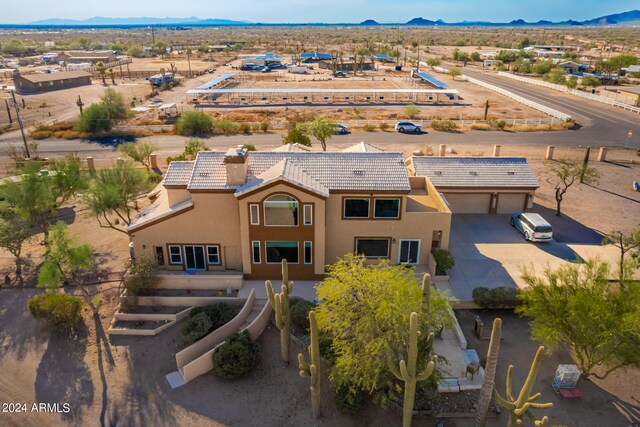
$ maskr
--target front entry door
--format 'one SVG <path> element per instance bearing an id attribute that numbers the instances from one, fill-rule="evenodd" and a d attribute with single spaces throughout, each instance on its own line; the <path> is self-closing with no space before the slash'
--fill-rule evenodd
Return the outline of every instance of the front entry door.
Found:
<path id="1" fill-rule="evenodd" d="M 206 270 L 205 255 L 204 246 L 184 246 L 185 264 L 186 270 Z"/>
<path id="2" fill-rule="evenodd" d="M 399 248 L 398 263 L 401 264 L 418 264 L 419 260 L 420 244 L 420 240 L 400 240 Z"/>

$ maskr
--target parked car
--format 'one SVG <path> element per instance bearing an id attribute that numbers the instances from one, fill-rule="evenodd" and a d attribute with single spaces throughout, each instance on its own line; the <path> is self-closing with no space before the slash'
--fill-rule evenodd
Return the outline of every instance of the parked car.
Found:
<path id="1" fill-rule="evenodd" d="M 338 134 L 346 134 L 350 133 L 349 128 L 343 125 L 339 124 L 337 124 L 335 133 Z"/>
<path id="2" fill-rule="evenodd" d="M 398 132 L 402 133 L 409 132 L 419 133 L 422 131 L 422 127 L 411 122 L 397 122 L 395 126 L 395 128 Z"/>
<path id="3" fill-rule="evenodd" d="M 553 238 L 551 225 L 540 215 L 536 213 L 516 213 L 512 215 L 510 222 L 512 226 L 513 226 L 523 234 L 526 240 L 537 242 L 544 242 L 549 241 Z"/>
<path id="4" fill-rule="evenodd" d="M 341 71 L 337 71 L 334 73 L 334 77 L 338 77 L 345 78 L 347 77 L 347 74 L 345 72 Z"/>

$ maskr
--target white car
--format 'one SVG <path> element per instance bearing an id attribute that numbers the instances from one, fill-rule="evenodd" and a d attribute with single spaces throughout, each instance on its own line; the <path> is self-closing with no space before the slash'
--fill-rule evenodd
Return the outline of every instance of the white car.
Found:
<path id="1" fill-rule="evenodd" d="M 553 239 L 552 227 L 543 217 L 536 213 L 516 213 L 512 215 L 510 222 L 512 226 L 513 226 L 523 234 L 526 240 L 536 242 L 547 242 Z"/>
<path id="2" fill-rule="evenodd" d="M 422 127 L 411 122 L 397 122 L 395 126 L 396 131 L 401 132 L 399 133 L 411 132 L 418 133 L 422 132 Z"/>

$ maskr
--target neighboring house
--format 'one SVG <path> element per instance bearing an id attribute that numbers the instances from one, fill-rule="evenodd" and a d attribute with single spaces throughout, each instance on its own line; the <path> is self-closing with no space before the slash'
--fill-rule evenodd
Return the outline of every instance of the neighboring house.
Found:
<path id="1" fill-rule="evenodd" d="M 564 61 L 566 62 L 561 62 L 557 64 L 558 67 L 563 69 L 569 74 L 574 74 L 578 72 L 583 72 L 588 70 L 588 66 L 586 65 L 580 64 L 573 61 Z"/>
<path id="2" fill-rule="evenodd" d="M 282 64 L 282 58 L 276 57 L 270 54 L 251 56 L 242 58 L 241 62 L 242 66 L 246 65 L 251 64 L 258 66 L 273 66 L 278 65 L 278 66 Z"/>
<path id="3" fill-rule="evenodd" d="M 626 68 L 622 68 L 622 71 L 624 71 L 624 75 L 636 74 L 640 74 L 640 65 L 632 65 Z"/>
<path id="4" fill-rule="evenodd" d="M 528 164 L 526 158 L 506 157 L 411 157 L 408 161 L 409 168 L 415 175 L 427 177 L 443 196 L 448 204 L 452 213 L 511 214 L 515 212 L 520 212 L 532 207 L 535 191 L 539 185 Z"/>
<path id="5" fill-rule="evenodd" d="M 368 57 L 362 59 L 361 63 L 359 59 L 357 62 L 353 60 L 335 61 L 331 61 L 323 60 L 319 61 L 319 68 L 332 70 L 336 67 L 335 71 L 353 71 L 357 68 L 359 70 L 370 70 L 374 69 L 374 65 L 372 59 Z"/>
<path id="6" fill-rule="evenodd" d="M 65 64 L 90 62 L 95 64 L 101 61 L 106 64 L 109 63 L 114 62 L 118 59 L 116 54 L 111 50 L 107 50 L 103 51 L 79 51 L 59 52 L 57 60 L 60 62 L 64 62 Z"/>
<path id="7" fill-rule="evenodd" d="M 448 248 L 451 214 L 443 200 L 427 178 L 409 176 L 403 153 L 378 151 L 362 144 L 357 152 L 309 152 L 294 146 L 288 151 L 248 152 L 241 148 L 220 152 L 200 152 L 195 161 L 172 162 L 158 191 L 154 192 L 155 201 L 132 222 L 128 229 L 135 255 L 144 251 L 153 252 L 164 269 L 197 272 L 234 270 L 242 272 L 245 279 L 272 279 L 280 277 L 280 261 L 287 258 L 291 279 L 321 279 L 327 266 L 349 252 L 361 253 L 371 260 L 388 259 L 392 262 L 433 267 L 430 254 L 432 247 Z"/>
<path id="8" fill-rule="evenodd" d="M 14 76 L 14 85 L 18 93 L 27 93 L 44 92 L 56 90 L 65 89 L 91 84 L 91 74 L 82 70 L 68 71 L 48 73 L 21 74 L 17 73 Z"/>
<path id="9" fill-rule="evenodd" d="M 310 53 L 301 53 L 299 58 L 303 61 L 311 61 L 316 62 L 322 60 L 330 60 L 333 58 L 332 54 L 328 53 L 312 52 L 308 52 Z"/>

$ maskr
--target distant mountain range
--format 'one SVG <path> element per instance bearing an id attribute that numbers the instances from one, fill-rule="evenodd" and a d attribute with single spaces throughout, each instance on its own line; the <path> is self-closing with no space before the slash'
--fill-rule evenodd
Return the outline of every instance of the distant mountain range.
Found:
<path id="1" fill-rule="evenodd" d="M 94 17 L 82 20 L 52 18 L 21 25 L 5 24 L 1 27 L 40 26 L 79 26 L 83 27 L 90 26 L 146 26 L 150 25 L 167 26 L 247 26 L 260 25 L 265 26 L 274 25 L 358 25 L 365 26 L 388 25 L 427 26 L 504 26 L 512 27 L 529 26 L 569 26 L 600 25 L 623 25 L 637 21 L 640 25 L 640 9 L 605 16 L 583 21 L 568 20 L 559 22 L 544 20 L 534 22 L 528 22 L 522 19 L 517 19 L 507 23 L 499 23 L 483 21 L 464 21 L 452 23 L 448 23 L 440 19 L 432 20 L 420 17 L 414 18 L 404 23 L 380 23 L 372 19 L 368 19 L 358 23 L 310 23 L 259 23 L 212 18 L 208 19 L 201 19 L 196 17 L 178 18 L 167 17 L 163 18 L 150 17 L 126 18 Z"/>

